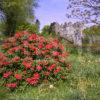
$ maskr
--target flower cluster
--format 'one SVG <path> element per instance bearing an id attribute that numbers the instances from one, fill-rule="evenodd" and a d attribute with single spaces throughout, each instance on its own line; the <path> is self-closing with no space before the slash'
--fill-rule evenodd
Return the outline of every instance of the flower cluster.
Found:
<path id="1" fill-rule="evenodd" d="M 30 85 L 36 86 L 36 85 L 41 83 L 45 81 L 43 80 L 53 81 L 61 79 L 65 79 L 67 71 L 69 71 L 70 68 L 71 70 L 71 64 L 67 63 L 66 59 L 69 55 L 68 51 L 67 53 L 66 51 L 61 43 L 56 39 L 51 38 L 48 40 L 43 37 L 43 36 L 35 34 L 32 34 L 28 32 L 24 31 L 25 32 L 18 32 L 12 37 L 5 40 L 3 45 L 2 46 L 2 52 L 0 52 L 0 78 L 5 82 L 2 84 L 9 88 L 15 88 L 22 84 L 23 82 Z"/>

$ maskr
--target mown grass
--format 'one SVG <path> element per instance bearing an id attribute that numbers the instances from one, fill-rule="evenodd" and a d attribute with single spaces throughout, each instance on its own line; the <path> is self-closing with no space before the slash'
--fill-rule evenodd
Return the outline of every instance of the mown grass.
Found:
<path id="1" fill-rule="evenodd" d="M 55 83 L 53 83 L 43 84 L 37 87 L 29 87 L 25 90 L 23 90 L 23 87 L 19 87 L 21 88 L 15 91 L 16 92 L 11 92 L 7 93 L 8 97 L 4 99 L 2 99 L 2 96 L 0 100 L 99 100 L 100 98 L 100 65 L 100 56 L 98 55 L 85 54 L 83 55 L 71 54 L 68 60 L 72 62 L 73 67 L 71 71 L 69 73 L 66 81 L 65 82 L 59 81 Z M 4 97 L 4 94 L 3 95 Z"/>

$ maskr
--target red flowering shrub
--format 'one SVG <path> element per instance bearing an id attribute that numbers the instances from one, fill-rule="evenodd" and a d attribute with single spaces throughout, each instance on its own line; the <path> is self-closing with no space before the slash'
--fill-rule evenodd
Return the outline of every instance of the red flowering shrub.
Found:
<path id="1" fill-rule="evenodd" d="M 18 32 L 12 37 L 5 40 L 3 45 L 2 46 L 2 52 L 0 52 L 0 79 L 4 81 L 3 84 L 4 85 L 10 88 L 15 88 L 22 84 L 23 82 L 30 85 L 36 85 L 43 82 L 44 80 L 53 81 L 61 79 L 66 79 L 66 75 L 67 71 L 66 69 L 71 69 L 71 65 L 66 62 L 66 56 L 67 58 L 69 54 L 65 51 L 63 46 L 57 39 L 53 39 L 51 38 L 48 40 L 46 40 L 43 36 L 35 34 L 31 34 L 27 32 Z"/>

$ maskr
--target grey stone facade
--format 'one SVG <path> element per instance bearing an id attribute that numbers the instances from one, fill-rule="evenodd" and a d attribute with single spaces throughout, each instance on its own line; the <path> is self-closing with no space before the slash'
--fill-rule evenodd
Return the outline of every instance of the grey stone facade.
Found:
<path id="1" fill-rule="evenodd" d="M 82 32 L 84 25 L 83 23 L 79 23 L 79 22 L 74 23 L 74 24 L 70 22 L 68 23 L 64 22 L 66 23 L 60 25 L 59 23 L 55 22 L 53 23 L 52 23 L 54 31 L 56 34 L 57 35 L 58 35 L 63 38 L 64 38 L 69 41 L 73 43 L 74 43 L 74 45 L 78 46 L 82 46 L 82 40 L 83 36 Z"/>

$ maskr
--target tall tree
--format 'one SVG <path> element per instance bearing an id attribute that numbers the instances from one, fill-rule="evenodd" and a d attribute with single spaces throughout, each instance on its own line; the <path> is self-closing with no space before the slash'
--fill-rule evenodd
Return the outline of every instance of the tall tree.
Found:
<path id="1" fill-rule="evenodd" d="M 87 23 L 91 23 L 92 22 L 93 23 L 100 24 L 100 0 L 69 0 L 69 4 L 68 3 L 67 9 L 68 10 L 67 13 L 67 17 L 70 18 L 71 17 L 78 18 L 83 21 Z M 66 0 L 67 2 L 68 2 L 68 0 Z"/>
<path id="2" fill-rule="evenodd" d="M 16 26 L 21 24 L 26 23 L 29 18 L 33 18 L 34 14 L 34 8 L 37 7 L 37 0 L 0 0 L 0 12 L 4 15 L 3 18 L 5 22 L 6 26 L 6 31 L 4 32 L 11 36 L 15 33 L 16 27 Z"/>

